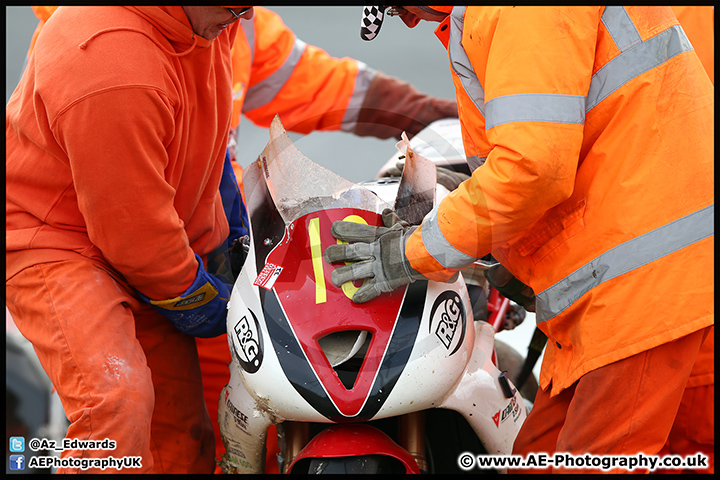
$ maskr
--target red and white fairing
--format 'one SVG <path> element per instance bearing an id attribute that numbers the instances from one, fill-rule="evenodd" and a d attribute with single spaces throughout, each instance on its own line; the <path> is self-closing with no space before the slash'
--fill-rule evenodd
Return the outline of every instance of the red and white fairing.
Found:
<path id="1" fill-rule="evenodd" d="M 251 249 L 231 295 L 227 320 L 228 340 L 232 355 L 231 380 L 220 396 L 219 424 L 228 454 L 227 465 L 239 472 L 262 473 L 267 428 L 273 423 L 292 421 L 336 423 L 360 422 L 435 408 L 453 409 L 463 415 L 491 454 L 510 454 L 515 437 L 526 415 L 524 404 L 517 390 L 507 399 L 498 380 L 500 373 L 492 361 L 494 330 L 488 323 L 473 321 L 467 290 L 461 276 L 453 283 L 418 281 L 360 305 L 350 300 L 358 286 L 350 282 L 338 288 L 329 280 L 334 266 L 323 261 L 322 252 L 337 241 L 329 231 L 333 221 L 344 220 L 382 226 L 381 211 L 394 206 L 363 186 L 348 181 L 310 161 L 294 147 L 277 117 L 270 128 L 270 141 L 256 163 L 247 168 L 243 180 L 251 223 Z M 346 361 L 358 365 L 351 374 L 341 372 Z"/>

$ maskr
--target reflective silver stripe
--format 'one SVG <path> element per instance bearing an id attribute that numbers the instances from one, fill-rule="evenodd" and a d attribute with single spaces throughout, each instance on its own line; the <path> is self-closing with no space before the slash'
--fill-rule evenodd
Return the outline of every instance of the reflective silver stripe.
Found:
<path id="1" fill-rule="evenodd" d="M 460 80 L 466 93 L 482 115 L 485 115 L 484 91 L 474 71 L 467 55 L 462 46 L 463 23 L 464 19 L 465 7 L 456 7 L 452 9 L 450 24 L 449 53 L 450 63 L 453 70 Z"/>
<path id="2" fill-rule="evenodd" d="M 297 39 L 288 57 L 282 66 L 266 79 L 259 83 L 248 89 L 242 111 L 247 112 L 263 106 L 272 101 L 285 84 L 293 72 L 306 47 L 306 43 L 301 40 Z"/>
<path id="3" fill-rule="evenodd" d="M 614 41 L 622 53 L 610 61 L 593 75 L 586 102 L 586 113 L 629 81 L 677 55 L 694 49 L 680 26 L 676 25 L 646 40 L 642 41 L 632 21 L 623 7 L 606 7 L 602 19 Z M 462 46 L 463 18 L 466 7 L 456 7 L 452 10 L 450 25 L 449 54 L 451 67 L 460 80 L 466 93 L 473 102 L 482 116 L 486 117 L 486 108 L 484 91 Z M 485 129 L 505 122 L 495 113 L 495 118 Z M 499 113 L 504 109 L 497 106 L 493 109 Z M 489 109 L 492 102 L 504 97 L 499 97 L 487 103 Z"/>
<path id="4" fill-rule="evenodd" d="M 549 320 L 560 314 L 590 290 L 607 281 L 645 265 L 664 256 L 668 255 L 714 234 L 714 204 L 616 246 L 604 253 L 537 295 L 536 310 L 536 323 Z"/>
<path id="5" fill-rule="evenodd" d="M 424 245 L 429 254 L 439 263 L 446 268 L 464 268 L 472 263 L 477 259 L 459 251 L 446 240 L 441 231 L 437 219 L 437 213 L 439 205 L 436 205 L 430 213 L 423 219 L 421 234 Z"/>
<path id="6" fill-rule="evenodd" d="M 584 124 L 585 116 L 585 108 L 586 97 L 574 95 L 528 93 L 530 94 L 519 94 L 507 95 L 494 98 L 486 103 L 486 130 L 505 123 L 524 121 L 531 121 L 576 124 Z"/>
<path id="7" fill-rule="evenodd" d="M 365 100 L 368 89 L 377 72 L 361 61 L 357 61 L 358 67 L 354 90 L 350 99 L 341 127 L 342 131 L 352 132 L 356 127 L 360 109 Z"/>
<path id="8" fill-rule="evenodd" d="M 693 48 L 682 29 L 678 24 L 660 33 L 655 36 L 635 45 L 611 60 L 593 75 L 588 94 L 587 113 L 606 98 L 625 84 L 636 77 L 660 65 L 676 55 L 692 50 Z"/>
<path id="9" fill-rule="evenodd" d="M 472 172 L 476 169 L 484 164 L 487 158 L 488 157 L 480 157 L 476 155 L 472 155 L 474 156 L 468 156 L 466 159 L 471 172 Z"/>
<path id="10" fill-rule="evenodd" d="M 247 42 L 250 48 L 251 56 L 251 65 L 254 57 L 255 45 L 255 15 L 251 20 L 242 19 L 240 24 L 243 30 L 246 37 Z"/>
<path id="11" fill-rule="evenodd" d="M 250 54 L 250 62 L 251 66 L 254 57 L 255 41 L 255 36 L 254 19 L 257 17 L 253 17 L 253 18 L 249 20 L 245 19 L 240 19 L 240 25 L 246 38 L 246 40 L 249 46 Z M 244 86 L 240 88 L 235 92 L 233 94 L 233 101 L 234 101 L 244 96 L 246 93 Z M 236 37 L 236 42 L 238 41 Z"/>
<path id="12" fill-rule="evenodd" d="M 643 41 L 638 31 L 624 7 L 620 6 L 606 6 L 601 19 L 618 49 L 622 52 L 626 50 L 633 45 Z"/>

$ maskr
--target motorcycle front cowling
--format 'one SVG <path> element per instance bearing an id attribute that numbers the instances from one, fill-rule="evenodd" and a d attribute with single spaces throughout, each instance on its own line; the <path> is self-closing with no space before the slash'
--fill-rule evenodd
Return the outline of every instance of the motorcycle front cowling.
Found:
<path id="1" fill-rule="evenodd" d="M 526 415 L 524 401 L 493 363 L 494 328 L 485 321 L 474 321 L 468 291 L 462 276 L 450 283 L 419 280 L 360 305 L 350 299 L 360 283 L 349 282 L 338 288 L 329 279 L 335 266 L 326 263 L 321 255 L 326 247 L 337 242 L 329 230 L 334 221 L 345 220 L 380 226 L 383 208 L 393 208 L 402 219 L 417 225 L 436 201 L 435 166 L 400 141 L 407 161 L 401 179 L 379 179 L 371 186 L 352 183 L 314 163 L 296 150 L 277 117 L 270 128 L 270 141 L 255 163 L 245 170 L 243 178 L 251 229 L 250 250 L 230 297 L 227 323 L 229 347 L 233 358 L 230 381 L 221 394 L 218 421 L 227 453 L 220 464 L 226 472 L 262 473 L 268 427 L 275 423 L 279 431 L 314 428 L 319 430 L 296 437 L 305 440 L 292 448 L 292 454 L 282 459 L 284 471 L 326 472 L 338 471 L 418 472 L 422 469 L 424 449 L 415 457 L 404 442 L 393 440 L 376 422 L 402 423 L 405 419 L 423 417 L 415 438 L 427 441 L 428 451 L 443 451 L 444 460 L 454 465 L 461 450 L 442 450 L 449 430 L 442 414 L 455 415 L 477 443 L 477 453 L 508 454 Z M 394 192 L 393 198 L 382 198 L 385 187 Z M 428 466 L 439 465 L 441 459 L 427 459 Z M 433 424 L 437 435 L 429 435 Z"/>

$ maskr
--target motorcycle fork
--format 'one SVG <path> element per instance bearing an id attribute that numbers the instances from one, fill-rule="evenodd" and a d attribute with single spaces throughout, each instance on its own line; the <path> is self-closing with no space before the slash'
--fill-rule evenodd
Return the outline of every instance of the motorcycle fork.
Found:
<path id="1" fill-rule="evenodd" d="M 283 461 L 282 467 L 285 473 L 301 450 L 306 446 L 309 441 L 309 423 L 305 422 L 293 422 L 287 421 L 277 426 L 282 426 L 281 446 L 281 453 Z"/>
<path id="2" fill-rule="evenodd" d="M 419 411 L 400 416 L 400 423 L 399 444 L 410 453 L 415 460 L 419 469 L 423 472 L 427 472 L 427 462 L 425 456 L 425 417 L 424 411 Z"/>

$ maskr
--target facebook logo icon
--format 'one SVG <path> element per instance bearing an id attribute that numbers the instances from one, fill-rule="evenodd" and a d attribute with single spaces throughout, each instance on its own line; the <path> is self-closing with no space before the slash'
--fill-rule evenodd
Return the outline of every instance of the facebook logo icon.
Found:
<path id="1" fill-rule="evenodd" d="M 24 470 L 25 466 L 25 459 L 24 455 L 10 455 L 9 460 L 9 466 L 10 470 Z"/>

